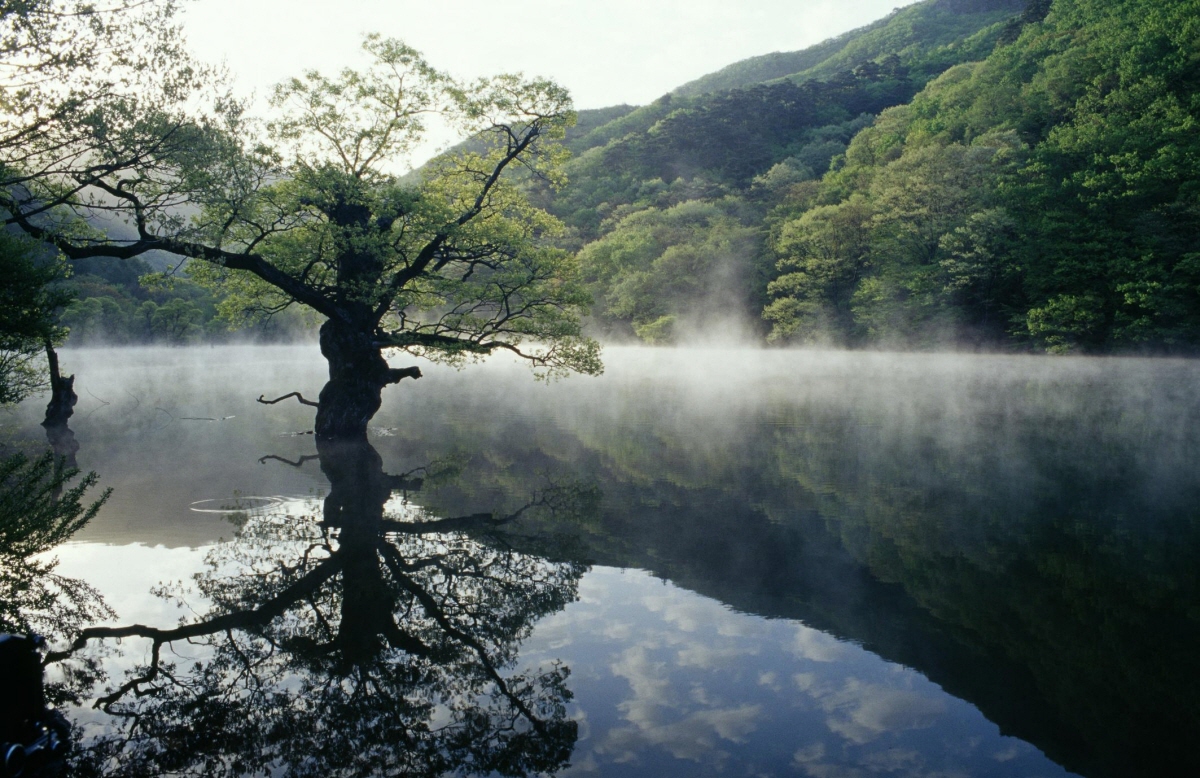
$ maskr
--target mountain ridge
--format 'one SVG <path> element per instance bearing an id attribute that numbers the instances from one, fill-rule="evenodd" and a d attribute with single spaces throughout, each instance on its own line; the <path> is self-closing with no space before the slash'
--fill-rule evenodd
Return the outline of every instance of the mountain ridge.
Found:
<path id="1" fill-rule="evenodd" d="M 918 3 L 895 9 L 888 16 L 799 50 L 788 52 L 774 52 L 745 59 L 677 87 L 669 93 L 676 96 L 691 96 L 726 89 L 743 87 L 784 78 L 800 79 L 828 75 L 828 70 L 838 68 L 851 69 L 880 55 L 870 47 L 879 42 L 871 39 L 882 31 L 897 24 L 920 24 L 926 20 L 921 17 L 930 10 L 937 14 L 958 15 L 985 13 L 1001 16 L 1019 13 L 1026 5 L 1025 0 L 936 0 L 931 3 Z M 940 45 L 961 38 L 960 30 L 953 30 L 947 35 L 939 36 Z M 913 35 L 918 31 L 910 28 L 907 33 Z"/>

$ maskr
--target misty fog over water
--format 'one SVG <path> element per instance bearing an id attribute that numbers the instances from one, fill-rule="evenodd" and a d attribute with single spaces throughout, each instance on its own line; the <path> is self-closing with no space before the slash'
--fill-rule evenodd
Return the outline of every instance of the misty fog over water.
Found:
<path id="1" fill-rule="evenodd" d="M 97 641 L 50 671 L 68 676 L 93 659 L 106 675 L 69 712 L 81 728 L 80 750 L 115 774 L 161 771 L 294 774 L 486 774 L 514 769 L 565 775 L 1166 775 L 1195 764 L 1200 687 L 1193 665 L 1199 637 L 1200 366 L 1194 361 L 637 348 L 605 350 L 605 375 L 537 384 L 523 367 L 498 359 L 460 371 L 422 364 L 423 378 L 386 389 L 366 447 L 335 459 L 317 457 L 310 407 L 255 402 L 296 391 L 314 399 L 327 376 L 315 346 L 66 351 L 63 368 L 76 374 L 78 465 L 115 491 L 95 519 L 59 550 L 59 574 L 89 583 L 117 613 L 108 623 L 168 629 L 252 611 L 265 617 L 168 644 L 170 669 L 149 678 L 151 640 Z M 235 720 L 232 733 L 166 757 L 164 747 L 197 722 Z M 26 403 L 7 421 L 16 443 L 38 443 L 38 405 Z"/>

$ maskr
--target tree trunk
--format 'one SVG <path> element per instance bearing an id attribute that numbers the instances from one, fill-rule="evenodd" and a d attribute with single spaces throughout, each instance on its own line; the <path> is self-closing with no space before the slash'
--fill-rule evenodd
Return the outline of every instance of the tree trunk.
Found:
<path id="1" fill-rule="evenodd" d="M 68 420 L 73 414 L 78 398 L 73 389 L 74 376 L 61 376 L 57 353 L 48 339 L 45 345 L 48 362 L 51 385 L 51 396 L 42 425 L 46 431 L 47 439 L 56 456 L 62 459 L 69 468 L 77 467 L 76 455 L 80 447 L 68 425 Z"/>
<path id="2" fill-rule="evenodd" d="M 370 330 L 357 330 L 329 319 L 322 326 L 320 332 L 321 351 L 329 363 L 329 380 L 320 392 L 315 423 L 315 436 L 325 440 L 348 440 L 365 439 L 367 425 L 381 405 L 381 394 L 384 387 L 406 377 L 419 378 L 421 374 L 418 368 L 393 369 L 389 367 L 378 346 L 374 345 Z"/>
<path id="3" fill-rule="evenodd" d="M 375 659 L 386 644 L 412 654 L 427 655 L 428 649 L 418 638 L 405 632 L 396 623 L 395 611 L 396 597 L 394 586 L 385 581 L 378 548 L 384 541 L 383 510 L 398 483 L 412 489 L 415 481 L 385 474 L 379 454 L 364 437 L 358 440 L 318 438 L 316 442 L 322 471 L 330 481 L 330 491 L 324 502 L 324 526 L 339 529 L 337 555 L 341 560 L 342 592 L 338 632 L 332 644 L 341 651 L 342 672 Z"/>
<path id="4" fill-rule="evenodd" d="M 383 636 L 391 622 L 394 598 L 384 580 L 376 548 L 382 534 L 381 527 L 384 506 L 392 493 L 387 485 L 380 456 L 363 436 L 359 440 L 318 438 L 317 445 L 322 471 L 330 481 L 330 491 L 324 502 L 324 525 L 339 530 L 337 555 L 342 561 L 342 578 L 341 619 L 334 645 L 339 647 L 346 667 L 369 661 L 383 648 Z"/>
<path id="5" fill-rule="evenodd" d="M 65 426 L 72 415 L 78 398 L 73 389 L 74 376 L 62 376 L 60 371 L 57 354 L 51 342 L 47 340 L 45 344 L 49 370 L 51 387 L 51 399 L 47 407 L 43 426 L 47 427 L 60 426 Z"/>
<path id="6" fill-rule="evenodd" d="M 365 438 L 368 423 L 381 406 L 381 391 L 386 384 L 389 368 L 379 349 L 372 344 L 370 333 L 357 332 L 347 326 L 328 320 L 322 326 L 320 332 L 320 348 L 329 365 L 329 380 L 320 392 L 314 430 L 317 437 L 331 440 Z"/>

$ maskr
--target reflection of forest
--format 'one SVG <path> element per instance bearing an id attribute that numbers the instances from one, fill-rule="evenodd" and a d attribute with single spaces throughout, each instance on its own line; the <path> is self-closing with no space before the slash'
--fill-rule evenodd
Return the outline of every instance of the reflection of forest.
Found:
<path id="1" fill-rule="evenodd" d="M 723 427 L 720 441 L 711 441 L 714 425 L 664 417 L 603 418 L 552 434 L 544 426 L 460 420 L 458 430 L 400 429 L 400 447 L 427 457 L 486 438 L 492 448 L 471 460 L 476 494 L 448 487 L 423 496 L 442 513 L 465 510 L 478 499 L 494 500 L 527 472 L 585 473 L 597 480 L 605 498 L 600 521 L 580 534 L 590 563 L 647 569 L 682 586 L 757 615 L 797 619 L 919 670 L 948 691 L 975 704 L 1006 733 L 1028 740 L 1069 769 L 1090 776 L 1187 774 L 1200 768 L 1190 737 L 1200 730 L 1200 683 L 1191 668 L 1200 639 L 1199 520 L 1193 508 L 1200 493 L 1200 479 L 1186 468 L 1186 432 L 1158 429 L 1145 418 L 1103 403 L 1069 424 L 1034 403 L 1023 410 L 963 419 L 898 419 L 883 408 L 833 411 L 788 404 Z"/>
<path id="2" fill-rule="evenodd" d="M 312 684 L 315 697 L 354 686 L 354 678 L 411 696 L 410 677 L 378 676 L 377 662 L 423 672 L 422 646 L 453 645 L 476 690 L 490 675 L 397 578 L 379 538 L 398 546 L 418 585 L 436 570 L 425 562 L 449 551 L 462 583 L 479 573 L 467 557 L 482 552 L 489 568 L 559 576 L 532 588 L 492 579 L 488 609 L 514 615 L 486 646 L 490 656 L 510 656 L 529 626 L 574 596 L 575 560 L 647 570 L 747 613 L 796 619 L 918 670 L 952 694 L 970 701 L 1006 733 L 1029 741 L 1069 769 L 1089 776 L 1190 774 L 1199 770 L 1190 736 L 1200 730 L 1200 689 L 1190 666 L 1200 641 L 1199 523 L 1195 510 L 1200 478 L 1190 467 L 1200 448 L 1190 391 L 1164 380 L 1145 402 L 1128 401 L 1130 384 L 1104 389 L 1081 380 L 1017 379 L 999 391 L 973 374 L 947 388 L 944 376 L 901 388 L 855 389 L 836 379 L 832 391 L 796 396 L 797 382 L 726 402 L 750 381 L 726 382 L 701 403 L 670 384 L 635 384 L 625 395 L 551 394 L 542 408 L 521 407 L 523 394 L 481 382 L 406 397 L 400 415 L 376 420 L 392 427 L 374 440 L 391 471 L 437 462 L 464 478 L 429 478 L 412 498 L 430 516 L 463 517 L 439 528 L 454 531 L 455 546 L 386 522 L 407 479 L 388 476 L 369 446 L 295 468 L 268 459 L 251 477 L 300 476 L 332 487 L 323 513 L 336 543 L 314 522 L 249 522 L 204 580 L 213 608 L 203 619 L 263 610 L 314 569 L 332 573 L 312 593 L 265 625 L 250 622 L 200 640 L 212 673 L 175 672 L 193 697 L 127 694 L 110 705 L 116 713 L 161 710 L 166 718 L 136 717 L 148 741 L 189 744 L 184 709 L 201 716 L 198 728 L 232 720 L 242 741 L 196 741 L 195 772 L 276 731 L 268 746 L 281 761 L 321 743 L 287 738 L 272 728 L 332 727 L 324 711 L 373 716 L 325 701 L 303 715 L 278 703 L 257 717 L 243 715 L 251 684 Z M 141 468 L 207 451 L 209 430 L 230 430 L 230 440 L 297 462 L 312 451 L 312 437 L 264 437 L 297 424 L 271 415 L 249 416 L 245 425 L 166 424 L 164 413 L 146 411 L 146 429 L 133 434 Z M 593 521 L 563 523 L 533 509 L 511 524 L 489 523 L 530 503 L 533 482 L 571 483 L 592 480 L 603 498 Z M 573 726 L 555 713 L 567 690 L 553 669 L 539 683 L 565 755 Z M 94 415 L 84 449 L 120 437 L 99 424 L 128 424 L 115 412 Z M 334 553 L 364 557 L 349 579 L 327 562 Z M 431 708 L 406 720 L 418 729 L 449 720 Z M 247 658 L 256 669 L 239 687 L 235 671 Z M 454 588 L 433 586 L 434 598 L 456 599 Z M 329 755 L 351 742 L 339 731 Z M 510 719 L 484 714 L 483 729 Z M 482 611 L 463 611 L 462 618 L 483 623 Z M 559 753 L 548 745 L 542 753 L 552 767 Z"/>
<path id="3" fill-rule="evenodd" d="M 386 474 L 377 451 L 364 441 L 321 444 L 319 462 L 331 486 L 316 515 L 301 516 L 273 510 L 245 516 L 235 540 L 216 546 L 192 591 L 167 589 L 159 593 L 198 611 L 175 628 L 134 625 L 87 627 L 70 649 L 49 654 L 48 661 L 74 688 L 76 700 L 101 694 L 96 653 L 137 655 L 136 650 L 115 648 L 123 638 L 148 649 L 144 663 L 112 679 L 96 705 L 106 714 L 99 734 L 84 739 L 73 758 L 74 774 L 115 776 L 172 775 L 519 775 L 555 772 L 567 762 L 575 743 L 577 723 L 566 717 L 567 667 L 518 668 L 518 649 L 536 621 L 573 601 L 583 566 L 514 551 L 507 535 L 519 519 L 568 512 L 574 501 L 569 488 L 546 489 L 509 514 L 489 512 L 438 520 L 407 504 L 401 495 L 421 488 L 422 478 Z"/>

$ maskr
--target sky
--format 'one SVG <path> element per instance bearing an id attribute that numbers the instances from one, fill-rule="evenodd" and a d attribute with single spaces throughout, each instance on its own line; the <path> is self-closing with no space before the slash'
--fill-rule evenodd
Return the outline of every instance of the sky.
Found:
<path id="1" fill-rule="evenodd" d="M 796 51 L 869 23 L 914 0 L 524 0 L 518 3 L 489 0 L 193 0 L 184 4 L 183 26 L 192 51 L 203 61 L 226 66 L 238 95 L 257 98 L 254 113 L 263 114 L 272 85 L 313 68 L 331 75 L 346 67 L 362 68 L 369 63 L 360 46 L 366 33 L 398 38 L 421 52 L 433 67 L 465 80 L 511 72 L 551 79 L 570 90 L 576 109 L 598 108 L 622 104 L 643 105 L 692 80 L 743 59 L 778 51 Z M 425 137 L 409 156 L 390 160 L 384 167 L 403 174 L 463 138 L 455 131 L 431 118 Z"/>
<path id="2" fill-rule="evenodd" d="M 193 50 L 204 60 L 226 63 L 240 91 L 265 95 L 272 84 L 310 68 L 330 72 L 365 63 L 359 48 L 363 34 L 373 32 L 400 39 L 422 52 L 433 66 L 465 79 L 513 71 L 551 78 L 570 90 L 577 108 L 596 108 L 624 103 L 645 104 L 684 83 L 742 59 L 776 51 L 795 51 L 883 17 L 895 7 L 910 4 L 913 0 L 530 0 L 518 3 L 490 0 L 194 0 L 186 5 L 184 27 Z"/>

